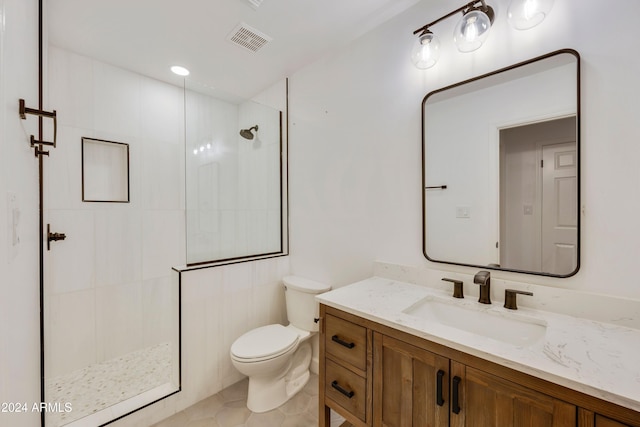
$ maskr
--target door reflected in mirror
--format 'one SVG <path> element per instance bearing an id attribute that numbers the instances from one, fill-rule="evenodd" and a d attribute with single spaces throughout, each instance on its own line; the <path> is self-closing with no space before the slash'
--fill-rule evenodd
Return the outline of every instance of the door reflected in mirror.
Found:
<path id="1" fill-rule="evenodd" d="M 579 186 L 579 55 L 573 50 L 562 50 L 431 92 L 423 100 L 423 196 L 424 254 L 430 261 L 562 277 L 574 275 L 579 269 Z"/>

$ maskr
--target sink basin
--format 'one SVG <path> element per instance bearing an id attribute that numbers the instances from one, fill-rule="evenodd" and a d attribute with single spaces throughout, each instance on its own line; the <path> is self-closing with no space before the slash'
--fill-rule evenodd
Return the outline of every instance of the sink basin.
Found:
<path id="1" fill-rule="evenodd" d="M 542 320 L 515 313 L 511 313 L 495 307 L 484 307 L 480 304 L 475 302 L 471 304 L 437 299 L 430 296 L 421 300 L 404 310 L 403 313 L 464 331 L 496 340 L 509 344 L 522 347 L 529 346 L 541 340 L 546 332 L 546 323 Z"/>

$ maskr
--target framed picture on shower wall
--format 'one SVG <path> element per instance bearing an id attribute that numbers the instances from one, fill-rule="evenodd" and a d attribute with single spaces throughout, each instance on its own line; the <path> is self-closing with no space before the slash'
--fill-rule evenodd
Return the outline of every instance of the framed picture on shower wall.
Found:
<path id="1" fill-rule="evenodd" d="M 129 144 L 83 137 L 82 142 L 82 201 L 87 202 L 99 202 L 130 203 L 129 178 Z"/>

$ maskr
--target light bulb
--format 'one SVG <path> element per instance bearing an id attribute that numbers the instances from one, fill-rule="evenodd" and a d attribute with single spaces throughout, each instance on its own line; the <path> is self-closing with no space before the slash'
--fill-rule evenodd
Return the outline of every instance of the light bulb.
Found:
<path id="1" fill-rule="evenodd" d="M 417 68 L 422 69 L 426 69 L 432 67 L 438 61 L 440 54 L 440 43 L 437 37 L 432 32 L 427 32 L 420 35 L 413 45 L 411 56 L 412 61 Z"/>
<path id="2" fill-rule="evenodd" d="M 488 36 L 491 25 L 491 20 L 487 14 L 479 9 L 474 9 L 464 14 L 462 18 L 455 28 L 454 33 L 454 40 L 460 52 L 471 52 L 479 48 L 484 42 Z"/>
<path id="3" fill-rule="evenodd" d="M 508 20 L 513 28 L 520 30 L 524 30 L 529 29 L 541 23 L 546 17 L 552 8 L 553 6 L 553 0 L 512 0 L 509 6 L 507 14 L 508 16 Z"/>

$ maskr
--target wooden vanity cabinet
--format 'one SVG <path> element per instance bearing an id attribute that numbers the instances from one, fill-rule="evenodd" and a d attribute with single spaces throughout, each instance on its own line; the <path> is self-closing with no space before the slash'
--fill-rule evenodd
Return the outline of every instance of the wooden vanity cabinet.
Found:
<path id="1" fill-rule="evenodd" d="M 523 427 L 527 426 L 538 427 L 576 427 L 576 406 L 480 370 L 451 361 L 452 389 L 451 427 L 504 426 Z M 455 404 L 456 399 L 459 403 Z"/>
<path id="2" fill-rule="evenodd" d="M 374 333 L 374 392 L 373 427 L 429 426 L 434 427 L 449 427 L 449 359 L 385 335 Z"/>
<path id="3" fill-rule="evenodd" d="M 320 319 L 320 383 L 319 388 L 320 406 L 319 423 L 321 427 L 330 427 L 330 409 L 337 411 L 350 423 L 354 426 L 362 427 L 371 425 L 372 367 L 372 331 L 359 323 L 359 318 L 337 310 L 330 314 L 333 309 L 327 309 L 321 304 Z"/>
<path id="4" fill-rule="evenodd" d="M 633 427 L 640 424 L 640 414 L 638 415 L 637 420 L 638 424 L 631 425 L 611 419 L 602 415 L 580 408 L 578 412 L 578 427 Z"/>
<path id="5" fill-rule="evenodd" d="M 613 420 L 596 414 L 595 417 L 594 427 L 632 427 L 630 426 Z"/>
<path id="6" fill-rule="evenodd" d="M 330 427 L 330 409 L 335 410 L 354 426 L 395 427 L 640 427 L 640 413 L 502 366 L 321 304 L 320 351 L 320 427 Z"/>

